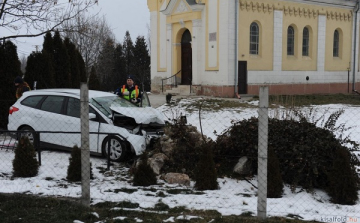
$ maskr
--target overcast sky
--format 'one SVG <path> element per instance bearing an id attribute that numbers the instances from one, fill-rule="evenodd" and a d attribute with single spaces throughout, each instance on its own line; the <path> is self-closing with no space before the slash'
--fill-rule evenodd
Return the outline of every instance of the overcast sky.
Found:
<path id="1" fill-rule="evenodd" d="M 129 31 L 134 42 L 137 36 L 141 35 L 146 37 L 148 33 L 147 29 L 147 25 L 151 26 L 150 25 L 150 15 L 146 0 L 99 0 L 99 8 L 101 8 L 101 12 L 105 15 L 108 22 L 112 28 L 117 40 L 118 41 L 122 42 L 124 37 L 127 30 Z"/>
<path id="2" fill-rule="evenodd" d="M 147 25 L 150 25 L 150 15 L 146 0 L 99 0 L 98 5 L 93 8 L 94 11 L 98 11 L 105 16 L 108 23 L 112 29 L 118 42 L 122 42 L 124 38 L 126 30 L 130 31 L 129 32 L 134 43 L 137 36 L 141 35 L 146 38 L 148 34 L 148 30 Z M 43 42 L 43 36 L 40 37 L 21 39 L 14 41 L 18 48 L 18 55 L 20 59 L 24 55 L 29 55 L 33 50 L 34 52 L 37 46 L 41 47 Z"/>

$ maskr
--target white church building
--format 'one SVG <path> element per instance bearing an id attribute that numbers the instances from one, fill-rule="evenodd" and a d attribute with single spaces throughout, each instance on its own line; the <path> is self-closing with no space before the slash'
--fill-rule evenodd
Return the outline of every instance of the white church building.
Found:
<path id="1" fill-rule="evenodd" d="M 161 92 L 171 88 L 179 88 L 184 95 L 188 93 L 220 97 L 234 97 L 236 93 L 258 95 L 260 86 L 269 86 L 269 94 L 352 93 L 360 88 L 359 67 L 359 17 L 359 0 L 148 0 L 147 2 L 151 17 L 150 23 L 151 35 L 151 71 L 152 91 Z"/>

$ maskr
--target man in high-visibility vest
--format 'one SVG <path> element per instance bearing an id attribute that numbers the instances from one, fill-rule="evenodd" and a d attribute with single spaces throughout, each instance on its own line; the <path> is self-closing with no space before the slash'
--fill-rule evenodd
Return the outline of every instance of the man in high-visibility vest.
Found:
<path id="1" fill-rule="evenodd" d="M 127 100 L 128 100 L 133 103 L 139 103 L 141 100 L 141 94 L 137 85 L 134 85 L 134 78 L 132 75 L 128 75 L 127 78 L 127 84 L 122 86 L 121 88 L 116 89 L 115 94 L 116 94 L 121 97 L 122 97 Z"/>

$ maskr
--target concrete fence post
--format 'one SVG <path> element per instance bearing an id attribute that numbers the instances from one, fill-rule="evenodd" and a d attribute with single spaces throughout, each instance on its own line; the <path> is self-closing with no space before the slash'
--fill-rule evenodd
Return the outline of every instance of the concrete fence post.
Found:
<path id="1" fill-rule="evenodd" d="M 269 91 L 267 86 L 261 86 L 259 92 L 259 107 L 258 116 L 259 114 L 258 122 L 259 120 L 258 129 L 258 205 L 257 203 L 258 218 L 262 220 L 266 220 L 267 208 L 267 176 L 268 146 L 268 113 L 269 95 Z"/>
<path id="2" fill-rule="evenodd" d="M 80 92 L 80 99 L 81 105 L 80 109 L 81 111 L 81 177 L 82 191 L 81 202 L 85 207 L 90 207 L 90 161 L 89 138 L 89 102 L 88 87 L 87 83 L 81 83 Z"/>

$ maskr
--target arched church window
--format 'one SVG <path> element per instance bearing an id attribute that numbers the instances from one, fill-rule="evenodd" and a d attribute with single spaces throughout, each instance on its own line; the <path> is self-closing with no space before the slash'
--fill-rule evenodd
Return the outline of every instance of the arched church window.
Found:
<path id="1" fill-rule="evenodd" d="M 257 23 L 256 22 L 252 22 L 250 26 L 250 51 L 249 53 L 254 55 L 258 55 L 259 53 L 259 27 Z"/>
<path id="2" fill-rule="evenodd" d="M 340 41 L 339 32 L 340 31 L 336 30 L 334 32 L 333 48 L 333 57 L 339 57 L 339 43 Z"/>
<path id="3" fill-rule="evenodd" d="M 309 30 L 306 26 L 303 30 L 303 38 L 302 51 L 302 55 L 305 56 L 309 56 L 309 43 L 310 39 L 309 34 Z"/>
<path id="4" fill-rule="evenodd" d="M 291 26 L 289 26 L 287 32 L 287 55 L 294 55 L 295 49 L 295 31 L 293 27 Z"/>

